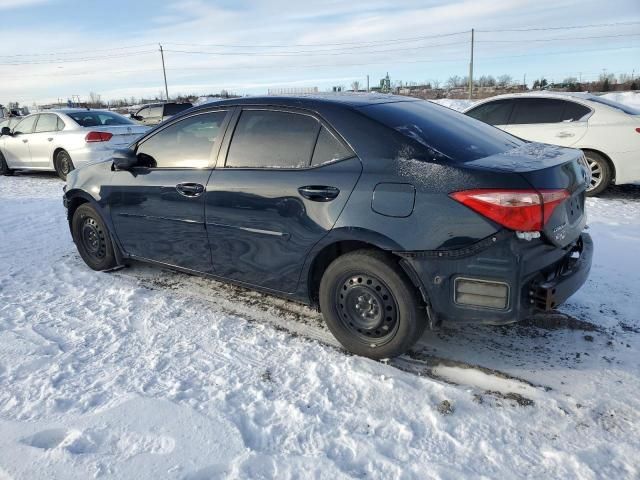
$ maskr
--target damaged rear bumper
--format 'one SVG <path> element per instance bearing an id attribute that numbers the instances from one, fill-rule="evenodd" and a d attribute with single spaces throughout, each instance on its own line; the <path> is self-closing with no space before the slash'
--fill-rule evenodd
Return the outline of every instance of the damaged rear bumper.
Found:
<path id="1" fill-rule="evenodd" d="M 518 239 L 514 232 L 503 231 L 465 249 L 442 251 L 414 252 L 395 252 L 402 257 L 401 264 L 422 292 L 437 320 L 497 324 L 505 324 L 519 321 L 537 312 L 553 309 L 566 300 L 584 284 L 590 271 L 593 252 L 593 243 L 589 234 L 583 233 L 571 244 L 564 248 L 552 246 L 540 239 L 529 241 Z"/>

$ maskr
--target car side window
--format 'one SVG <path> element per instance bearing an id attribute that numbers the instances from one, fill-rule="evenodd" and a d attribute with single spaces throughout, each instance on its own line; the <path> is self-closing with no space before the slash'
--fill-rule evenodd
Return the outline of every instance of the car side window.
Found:
<path id="1" fill-rule="evenodd" d="M 310 115 L 280 111 L 262 110 L 244 110 L 237 123 L 227 156 L 226 167 L 265 168 L 301 168 L 309 166 L 320 127 L 320 123 Z"/>
<path id="2" fill-rule="evenodd" d="M 162 117 L 163 115 L 163 106 L 155 106 L 150 108 L 147 117 Z"/>
<path id="3" fill-rule="evenodd" d="M 483 104 L 467 112 L 466 114 L 471 117 L 491 125 L 504 125 L 508 124 L 509 119 L 513 106 L 513 102 L 510 100 L 498 100 Z"/>
<path id="4" fill-rule="evenodd" d="M 135 114 L 135 115 L 139 117 L 145 118 L 149 117 L 150 108 L 149 107 L 145 107 L 141 109 Z"/>
<path id="5" fill-rule="evenodd" d="M 16 125 L 14 129 L 14 133 L 27 134 L 32 133 L 37 119 L 38 115 L 34 115 L 27 117 L 22 120 Z"/>
<path id="6" fill-rule="evenodd" d="M 321 127 L 312 158 L 311 165 L 315 166 L 330 162 L 352 157 L 354 154 L 328 130 L 324 127 Z"/>
<path id="7" fill-rule="evenodd" d="M 562 117 L 562 122 L 574 122 L 579 121 L 591 113 L 591 110 L 587 107 L 581 104 L 575 103 L 577 102 L 565 101 L 565 106 Z"/>
<path id="8" fill-rule="evenodd" d="M 61 131 L 64 130 L 65 126 L 66 126 L 63 120 L 59 117 L 57 119 L 57 131 Z"/>
<path id="9" fill-rule="evenodd" d="M 509 124 L 532 124 L 555 123 L 561 122 L 564 109 L 564 101 L 555 99 L 539 98 L 531 98 L 527 99 L 514 99 L 514 109 Z"/>
<path id="10" fill-rule="evenodd" d="M 140 144 L 136 152 L 141 165 L 152 168 L 207 168 L 211 162 L 211 152 L 216 141 L 220 141 L 220 130 L 226 116 L 227 111 L 217 111 L 192 116 L 181 120 L 163 129 Z"/>
<path id="11" fill-rule="evenodd" d="M 57 128 L 58 119 L 57 115 L 51 114 L 40 114 L 36 124 L 34 132 L 36 133 L 51 132 L 57 131 L 58 127 Z"/>

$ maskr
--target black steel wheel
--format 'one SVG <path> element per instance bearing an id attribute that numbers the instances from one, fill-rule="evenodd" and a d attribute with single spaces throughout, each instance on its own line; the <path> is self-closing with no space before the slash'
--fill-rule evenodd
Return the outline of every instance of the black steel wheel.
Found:
<path id="1" fill-rule="evenodd" d="M 89 267 L 95 270 L 107 270 L 113 268 L 117 265 L 112 242 L 107 227 L 98 213 L 90 204 L 85 203 L 79 206 L 74 213 L 72 221 L 72 233 L 74 241 L 82 258 Z"/>
<path id="2" fill-rule="evenodd" d="M 67 151 L 61 150 L 56 155 L 54 161 L 54 165 L 56 172 L 61 179 L 66 181 L 67 175 L 75 168 L 72 160 Z"/>
<path id="3" fill-rule="evenodd" d="M 385 252 L 373 250 L 358 250 L 338 257 L 326 269 L 320 283 L 319 297 L 320 307 L 327 325 L 339 342 L 348 350 L 356 354 L 376 359 L 392 357 L 406 352 L 421 336 L 427 323 L 426 314 L 420 303 L 416 289 L 403 272 L 393 257 Z"/>
<path id="4" fill-rule="evenodd" d="M 383 345 L 396 334 L 398 323 L 398 308 L 394 297 L 387 286 L 379 279 L 369 274 L 350 275 L 342 282 L 342 286 L 336 293 L 336 302 L 339 306 L 341 323 L 353 336 L 368 344 Z"/>

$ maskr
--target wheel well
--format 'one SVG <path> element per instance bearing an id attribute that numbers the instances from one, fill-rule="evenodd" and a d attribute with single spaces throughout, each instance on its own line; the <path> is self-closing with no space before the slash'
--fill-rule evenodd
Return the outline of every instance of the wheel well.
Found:
<path id="1" fill-rule="evenodd" d="M 615 166 L 609 156 L 602 152 L 594 149 L 588 148 L 583 148 L 582 151 L 586 153 L 587 152 L 591 152 L 596 154 L 604 158 L 607 162 L 611 170 L 611 182 L 615 184 L 616 172 Z"/>
<path id="2" fill-rule="evenodd" d="M 319 293 L 320 283 L 323 275 L 328 266 L 337 258 L 352 251 L 366 249 L 378 251 L 386 253 L 393 261 L 399 262 L 399 258 L 388 251 L 366 242 L 355 240 L 346 240 L 331 244 L 325 247 L 317 254 L 312 263 L 309 272 L 308 282 L 309 295 L 312 305 L 318 306 L 319 302 Z M 407 274 L 407 280 L 417 288 L 414 281 Z M 401 268 L 402 272 L 406 275 L 403 268 Z M 420 294 L 418 298 L 423 298 Z"/>
<path id="3" fill-rule="evenodd" d="M 67 212 L 69 224 L 70 226 L 75 212 L 80 205 L 90 202 L 88 200 L 79 196 L 77 196 L 72 198 L 68 201 Z"/>
<path id="4" fill-rule="evenodd" d="M 64 148 L 59 147 L 54 150 L 52 159 L 54 167 L 55 169 L 55 160 L 58 153 L 65 150 Z"/>

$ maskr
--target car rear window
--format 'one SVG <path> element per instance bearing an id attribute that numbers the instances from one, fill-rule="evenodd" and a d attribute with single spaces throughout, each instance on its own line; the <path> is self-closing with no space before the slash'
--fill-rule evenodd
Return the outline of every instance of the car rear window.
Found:
<path id="1" fill-rule="evenodd" d="M 426 148 L 433 159 L 460 162 L 469 161 L 505 152 L 516 147 L 523 145 L 523 141 L 496 128 L 445 107 L 423 101 L 410 101 L 369 105 L 360 109 L 364 114 L 414 140 Z"/>
<path id="2" fill-rule="evenodd" d="M 166 104 L 165 107 L 164 111 L 164 115 L 167 116 L 175 115 L 192 107 L 192 104 L 188 103 L 183 103 L 185 104 Z"/>
<path id="3" fill-rule="evenodd" d="M 81 111 L 77 112 L 71 112 L 66 114 L 82 127 L 108 126 L 117 125 L 132 125 L 133 123 L 123 116 L 109 112 L 87 111 Z"/>

